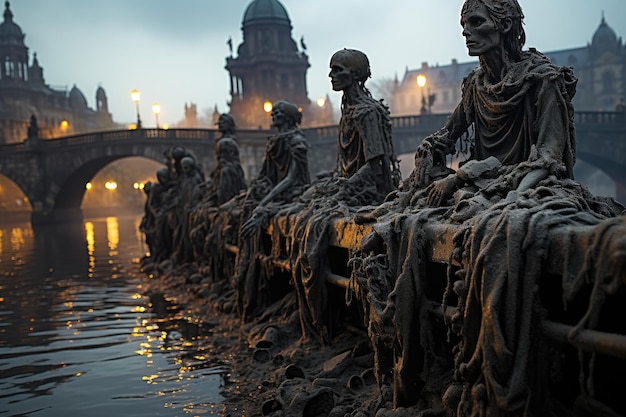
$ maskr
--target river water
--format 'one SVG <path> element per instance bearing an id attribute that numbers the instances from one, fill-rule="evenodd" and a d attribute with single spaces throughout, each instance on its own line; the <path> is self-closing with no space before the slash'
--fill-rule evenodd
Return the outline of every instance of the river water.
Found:
<path id="1" fill-rule="evenodd" d="M 138 261 L 144 252 L 142 236 L 138 230 L 140 215 L 86 218 L 81 221 L 32 228 L 28 219 L 0 222 L 0 416 L 85 416 L 96 417 L 217 415 L 222 398 L 219 394 L 223 372 L 206 353 L 210 344 L 209 335 L 184 320 L 178 308 L 146 295 L 146 278 L 139 270 Z"/>

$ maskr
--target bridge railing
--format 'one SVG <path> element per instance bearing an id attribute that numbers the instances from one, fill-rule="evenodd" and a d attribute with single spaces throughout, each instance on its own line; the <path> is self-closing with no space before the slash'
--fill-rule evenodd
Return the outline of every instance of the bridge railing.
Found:
<path id="1" fill-rule="evenodd" d="M 622 127 L 626 126 L 626 112 L 604 111 L 585 111 L 581 112 L 575 112 L 575 124 L 577 127 L 600 126 L 609 126 L 613 127 L 622 126 Z"/>
<path id="2" fill-rule="evenodd" d="M 119 130 L 80 134 L 53 139 L 39 140 L 29 140 L 38 142 L 36 148 L 57 148 L 72 145 L 81 145 L 131 139 L 139 139 L 143 140 L 160 139 L 214 140 L 219 133 L 216 129 L 183 128 L 179 129 L 153 129 Z M 575 113 L 575 126 L 580 129 L 596 129 L 611 128 L 626 129 L 626 112 L 604 111 L 580 111 Z M 450 114 L 438 114 L 397 116 L 391 118 L 393 129 L 399 131 L 409 129 L 420 129 L 434 132 L 445 125 Z M 337 124 L 328 126 L 314 127 L 303 129 L 307 138 L 311 143 L 335 140 L 340 132 Z M 272 132 L 267 130 L 239 130 L 239 137 L 244 140 L 264 140 Z M 28 138 L 25 142 L 0 145 L 3 152 L 17 152 L 32 149 L 34 146 L 27 146 Z"/>

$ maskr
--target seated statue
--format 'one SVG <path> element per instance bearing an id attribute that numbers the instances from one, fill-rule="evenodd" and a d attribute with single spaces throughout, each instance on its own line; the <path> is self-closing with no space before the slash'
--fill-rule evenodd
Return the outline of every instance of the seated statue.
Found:
<path id="1" fill-rule="evenodd" d="M 237 142 L 236 126 L 233 118 L 227 114 L 221 114 L 217 123 L 220 134 L 215 144 L 215 149 L 217 165 L 205 182 L 196 187 L 190 206 L 189 221 L 189 233 L 193 248 L 194 260 L 200 267 L 210 263 L 214 264 L 216 253 L 209 253 L 207 245 L 207 236 L 218 234 L 219 230 L 213 230 L 215 215 L 217 217 L 220 206 L 247 189 L 244 173 L 239 158 L 239 146 Z M 212 274 L 217 271 L 208 271 Z"/>
<path id="2" fill-rule="evenodd" d="M 545 390 L 550 375 L 544 370 L 556 365 L 561 358 L 533 356 L 539 342 L 537 323 L 539 317 L 537 289 L 546 277 L 544 271 L 551 232 L 573 225 L 595 225 L 618 217 L 597 239 L 610 239 L 623 228 L 623 206 L 611 199 L 593 196 L 572 178 L 575 159 L 575 136 L 573 100 L 577 81 L 571 68 L 557 66 L 535 49 L 522 50 L 525 40 L 522 9 L 516 0 L 465 0 L 461 12 L 461 27 L 469 55 L 479 57 L 479 65 L 462 82 L 462 99 L 444 128 L 423 140 L 416 151 L 414 171 L 393 197 L 373 211 L 374 232 L 364 240 L 361 254 L 353 259 L 357 269 L 352 276 L 360 286 L 360 299 L 369 301 L 366 313 L 381 393 L 380 403 L 386 407 L 409 407 L 438 391 L 438 404 L 445 406 L 447 415 L 476 416 L 545 415 L 553 400 Z M 431 303 L 426 294 L 439 284 L 429 280 L 426 268 L 429 244 L 439 236 L 428 234 L 427 225 L 451 225 L 457 230 L 443 303 L 455 311 L 445 318 L 455 354 L 452 359 L 441 353 L 441 346 L 434 346 Z M 446 165 L 446 156 L 453 154 L 458 141 L 473 139 L 471 156 L 454 170 Z M 566 304 L 579 296 L 580 281 L 574 279 L 564 290 Z M 592 314 L 579 326 L 593 328 L 597 323 L 597 314 Z M 387 374 L 393 373 L 393 398 L 386 395 Z M 600 306 L 596 298 L 589 298 L 589 309 L 596 312 Z M 587 387 L 581 387 L 582 396 L 593 397 Z M 605 296 L 617 287 L 609 285 L 603 289 Z M 597 253 L 599 263 L 611 254 Z M 573 275 L 566 264 L 563 276 Z M 585 259 L 585 253 L 567 255 Z"/>
<path id="3" fill-rule="evenodd" d="M 299 127 L 302 119 L 302 113 L 295 104 L 286 100 L 281 100 L 273 103 L 271 114 L 272 125 L 278 132 L 267 139 L 265 155 L 260 173 L 252 181 L 241 203 L 241 225 L 239 243 L 239 251 L 236 262 L 235 284 L 237 289 L 239 311 L 243 320 L 259 312 L 269 304 L 272 295 L 257 259 L 253 259 L 258 250 L 262 230 L 268 226 L 269 219 L 283 206 L 293 201 L 309 184 L 310 178 L 307 153 L 309 147 L 302 131 Z"/>
<path id="4" fill-rule="evenodd" d="M 401 178 L 392 141 L 392 126 L 388 108 L 382 101 L 374 99 L 365 84 L 371 74 L 369 60 L 363 52 L 351 49 L 342 49 L 331 56 L 329 76 L 333 90 L 342 92 L 342 114 L 339 129 L 337 167 L 333 173 L 320 175 L 300 199 L 298 205 L 294 205 L 281 212 L 293 218 L 289 241 L 293 243 L 290 248 L 292 276 L 298 299 L 303 339 L 318 341 L 323 344 L 331 344 L 338 324 L 334 321 L 338 314 L 329 304 L 326 280 L 330 268 L 326 255 L 328 247 L 328 230 L 335 220 L 352 217 L 362 206 L 372 206 L 382 203 L 390 192 L 396 190 Z"/>

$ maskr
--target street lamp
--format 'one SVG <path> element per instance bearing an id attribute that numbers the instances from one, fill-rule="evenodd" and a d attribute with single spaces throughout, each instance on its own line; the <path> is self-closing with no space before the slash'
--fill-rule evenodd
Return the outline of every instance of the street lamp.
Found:
<path id="1" fill-rule="evenodd" d="M 133 102 L 135 102 L 136 107 L 137 123 L 137 129 L 141 129 L 142 127 L 139 110 L 140 93 L 137 89 L 133 89 L 131 92 L 131 98 Z"/>
<path id="2" fill-rule="evenodd" d="M 152 106 L 152 110 L 155 116 L 156 124 L 156 128 L 159 129 L 159 125 L 158 116 L 160 112 L 161 108 L 159 104 L 158 103 L 154 103 Z"/>
<path id="3" fill-rule="evenodd" d="M 421 114 L 425 114 L 427 112 L 426 107 L 426 100 L 424 94 L 424 88 L 423 88 L 426 84 L 427 79 L 425 75 L 421 74 L 419 74 L 416 79 L 417 83 L 418 86 L 421 92 L 421 98 L 422 106 L 420 112 Z"/>

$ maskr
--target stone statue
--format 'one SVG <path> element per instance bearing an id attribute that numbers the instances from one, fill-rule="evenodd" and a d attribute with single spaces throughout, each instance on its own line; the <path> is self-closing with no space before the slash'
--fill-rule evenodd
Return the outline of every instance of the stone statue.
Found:
<path id="1" fill-rule="evenodd" d="M 309 185 L 310 177 L 307 153 L 308 147 L 305 136 L 299 127 L 303 114 L 293 102 L 282 100 L 273 103 L 271 115 L 273 127 L 279 131 L 267 140 L 265 157 L 260 173 L 251 183 L 242 203 L 241 228 L 235 280 L 238 293 L 238 306 L 243 319 L 267 306 L 271 295 L 257 261 L 251 258 L 258 252 L 261 229 L 268 226 L 269 219 L 284 205 L 294 200 Z"/>
<path id="2" fill-rule="evenodd" d="M 353 259 L 361 300 L 367 300 L 366 314 L 381 394 L 380 404 L 393 408 L 408 407 L 428 397 L 432 408 L 443 407 L 445 415 L 468 416 L 543 415 L 551 404 L 547 369 L 559 365 L 561 358 L 536 356 L 539 351 L 537 287 L 545 283 L 546 253 L 553 239 L 572 225 L 599 225 L 590 238 L 607 243 L 624 231 L 624 220 L 611 221 L 625 211 L 623 206 L 611 199 L 594 196 L 572 180 L 575 157 L 575 133 L 572 101 L 577 81 L 570 68 L 556 66 L 535 49 L 524 51 L 523 14 L 517 0 L 465 0 L 461 13 L 462 32 L 470 55 L 479 57 L 480 65 L 463 80 L 462 100 L 444 128 L 423 140 L 415 154 L 415 169 L 393 197 L 373 211 L 374 232 L 363 240 L 362 253 Z M 438 283 L 429 281 L 427 267 L 429 243 L 440 237 L 427 226 L 436 225 L 457 230 L 442 311 L 454 307 L 444 318 L 456 355 L 439 354 L 447 349 L 434 344 L 431 293 Z M 455 171 L 446 165 L 446 156 L 454 153 L 458 142 L 473 139 L 470 156 Z M 564 284 L 565 303 L 582 296 L 575 282 Z M 595 328 L 598 316 L 592 314 L 578 325 L 582 328 Z M 611 262 L 613 254 L 596 252 L 596 263 Z M 595 296 L 587 299 L 590 311 L 598 312 L 600 304 Z M 385 376 L 393 372 L 393 390 L 389 391 Z M 571 265 L 563 265 L 563 276 L 572 276 Z M 582 387 L 585 401 L 592 397 L 592 391 Z M 606 296 L 617 287 L 611 285 L 602 291 Z M 587 255 L 567 253 L 567 258 Z M 577 410 L 586 416 L 589 410 Z"/>
<path id="3" fill-rule="evenodd" d="M 189 236 L 189 216 L 196 188 L 205 180 L 194 158 L 190 156 L 185 156 L 180 159 L 180 172 L 177 179 L 177 202 L 176 213 L 179 215 L 174 228 L 173 241 L 173 260 L 180 265 L 193 261 L 193 250 Z"/>
<path id="4" fill-rule="evenodd" d="M 391 121 L 388 108 L 381 100 L 375 100 L 365 86 L 365 82 L 370 76 L 369 60 L 365 54 L 356 50 L 344 49 L 335 53 L 330 60 L 330 78 L 333 90 L 343 93 L 341 122 L 339 127 L 337 166 L 335 172 L 320 175 L 296 204 L 283 210 L 281 214 L 293 218 L 289 240 L 292 244 L 290 250 L 292 277 L 298 299 L 300 319 L 304 339 L 316 340 L 324 345 L 332 343 L 335 325 L 333 308 L 329 304 L 326 280 L 330 268 L 326 254 L 328 247 L 328 230 L 335 220 L 352 217 L 362 206 L 370 206 L 382 203 L 389 192 L 394 191 L 401 180 L 391 138 Z"/>
<path id="5" fill-rule="evenodd" d="M 244 173 L 240 162 L 235 121 L 229 114 L 220 114 L 217 124 L 220 135 L 216 140 L 215 147 L 217 165 L 207 180 L 196 188 L 190 210 L 189 223 L 190 238 L 193 248 L 195 261 L 198 265 L 213 264 L 208 273 L 216 279 L 219 272 L 214 269 L 223 263 L 218 261 L 223 251 L 213 251 L 209 249 L 207 239 L 210 234 L 209 241 L 217 244 L 216 240 L 220 240 L 223 236 L 224 231 L 215 222 L 216 217 L 220 216 L 219 207 L 247 189 Z"/>
<path id="6" fill-rule="evenodd" d="M 148 246 L 151 254 L 143 260 L 145 264 L 149 262 L 157 263 L 169 259 L 172 249 L 171 233 L 167 225 L 167 214 L 171 207 L 175 206 L 174 202 L 168 201 L 167 197 L 174 183 L 171 179 L 169 169 L 164 167 L 157 170 L 156 174 L 157 182 L 144 189 L 147 196 L 144 215 L 141 222 L 140 229 L 145 235 Z"/>
<path id="7" fill-rule="evenodd" d="M 30 122 L 27 133 L 27 138 L 29 139 L 38 138 L 39 136 L 39 130 L 36 117 L 33 113 L 30 118 Z"/>
<path id="8" fill-rule="evenodd" d="M 338 149 L 338 172 L 343 176 L 352 180 L 365 179 L 375 187 L 382 200 L 388 193 L 397 188 L 400 178 L 397 158 L 393 150 L 391 131 L 391 121 L 388 108 L 380 101 L 374 99 L 364 84 L 371 75 L 369 61 L 366 55 L 360 51 L 351 49 L 344 49 L 336 52 L 331 58 L 329 75 L 333 90 L 343 92 L 342 101 L 342 115 L 339 128 Z"/>

